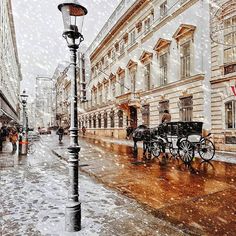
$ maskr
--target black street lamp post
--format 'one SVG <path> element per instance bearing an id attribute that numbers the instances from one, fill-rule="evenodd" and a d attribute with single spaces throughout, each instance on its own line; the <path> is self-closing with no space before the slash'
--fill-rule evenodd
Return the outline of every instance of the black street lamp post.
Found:
<path id="1" fill-rule="evenodd" d="M 63 36 L 66 40 L 71 54 L 70 60 L 71 80 L 71 107 L 70 132 L 70 145 L 68 148 L 69 152 L 69 156 L 68 165 L 69 171 L 70 185 L 68 191 L 68 200 L 66 206 L 66 220 L 65 224 L 66 230 L 72 232 L 81 230 L 81 204 L 79 201 L 79 159 L 79 155 L 80 147 L 78 143 L 78 133 L 77 102 L 78 98 L 77 91 L 76 64 L 76 53 L 78 48 L 80 44 L 84 39 L 81 33 L 83 22 L 83 16 L 87 14 L 87 9 L 78 3 L 76 1 L 66 2 L 58 5 L 58 9 L 61 11 L 63 19 L 64 25 L 64 29 Z"/>
<path id="2" fill-rule="evenodd" d="M 28 154 L 27 153 L 28 143 L 28 123 L 28 118 L 26 114 L 26 107 L 27 103 L 28 95 L 27 95 L 25 90 L 23 90 L 23 93 L 19 96 L 21 97 L 21 101 L 23 109 L 23 124 L 22 133 L 19 142 L 19 154 L 24 155 Z"/>

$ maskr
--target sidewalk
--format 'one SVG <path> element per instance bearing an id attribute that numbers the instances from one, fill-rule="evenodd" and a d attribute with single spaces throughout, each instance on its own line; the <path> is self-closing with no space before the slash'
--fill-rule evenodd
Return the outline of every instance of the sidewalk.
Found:
<path id="1" fill-rule="evenodd" d="M 50 153 L 50 150 L 41 142 L 37 142 L 37 149 L 35 153 L 25 158 L 24 164 L 16 165 L 13 167 L 5 167 L 1 169 L 0 188 L 1 201 L 0 218 L 0 234 L 3 236 L 17 235 L 22 236 L 28 236 L 32 235 L 37 236 L 112 236 L 132 236 L 136 235 L 141 236 L 184 236 L 186 235 L 177 228 L 165 221 L 156 219 L 153 215 L 141 208 L 137 202 L 113 191 L 106 188 L 102 185 L 95 182 L 85 175 L 80 175 L 80 197 L 82 212 L 82 230 L 74 233 L 65 232 L 65 207 L 67 199 L 68 175 L 68 171 L 64 163 Z M 11 153 L 6 154 L 7 158 L 11 158 Z"/>
<path id="2" fill-rule="evenodd" d="M 212 235 L 212 231 L 216 235 L 234 235 L 236 228 L 234 221 L 236 206 L 236 186 L 235 181 L 236 165 L 228 163 L 213 161 L 209 164 L 205 163 L 200 163 L 198 159 L 193 164 L 190 169 L 177 160 L 170 159 L 166 164 L 159 160 L 153 163 L 149 163 L 145 164 L 141 162 L 134 163 L 131 156 L 124 153 L 127 151 L 132 151 L 131 145 L 123 145 L 132 142 L 130 141 L 119 140 L 119 145 L 114 144 L 115 139 L 109 140 L 104 138 L 94 139 L 90 136 L 85 138 L 80 138 L 81 151 L 80 156 L 81 171 L 96 178 L 100 182 L 136 200 L 151 210 L 155 216 L 162 218 L 174 224 L 189 233 L 200 235 Z M 64 141 L 64 146 L 57 148 L 53 148 L 53 152 L 60 157 L 67 160 L 68 156 L 66 148 L 68 144 L 68 137 Z"/>

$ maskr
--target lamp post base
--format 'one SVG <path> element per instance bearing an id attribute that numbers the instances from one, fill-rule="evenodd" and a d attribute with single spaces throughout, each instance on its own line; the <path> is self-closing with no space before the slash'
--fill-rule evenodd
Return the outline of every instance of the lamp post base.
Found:
<path id="1" fill-rule="evenodd" d="M 70 205 L 68 205 L 66 206 L 65 215 L 65 230 L 69 232 L 73 232 L 80 231 L 81 229 L 81 204 L 79 203 L 74 203 Z"/>

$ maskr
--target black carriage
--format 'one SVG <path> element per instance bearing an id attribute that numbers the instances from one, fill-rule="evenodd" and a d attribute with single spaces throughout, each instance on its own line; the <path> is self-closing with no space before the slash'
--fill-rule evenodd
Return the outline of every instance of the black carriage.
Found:
<path id="1" fill-rule="evenodd" d="M 200 156 L 203 160 L 208 161 L 214 157 L 215 153 L 215 148 L 213 142 L 208 138 L 210 134 L 205 137 L 202 136 L 202 130 L 203 122 L 192 122 L 170 122 L 161 124 L 156 128 L 153 129 L 153 134 L 149 144 L 150 150 L 155 157 L 159 156 L 161 152 L 165 152 L 166 148 L 168 148 L 172 156 L 179 156 L 181 160 L 185 163 L 189 163 L 193 160 L 195 152 L 198 152 Z"/>

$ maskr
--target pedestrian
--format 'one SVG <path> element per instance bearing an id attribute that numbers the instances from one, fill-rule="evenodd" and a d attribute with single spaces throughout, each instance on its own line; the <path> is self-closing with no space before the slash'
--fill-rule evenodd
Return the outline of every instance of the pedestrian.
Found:
<path id="1" fill-rule="evenodd" d="M 8 134 L 8 130 L 6 126 L 4 125 L 3 125 L 0 130 L 0 151 L 2 151 L 3 145 L 3 141 L 4 143 L 7 139 L 9 132 Z"/>
<path id="2" fill-rule="evenodd" d="M 64 130 L 63 127 L 60 126 L 56 133 L 58 136 L 59 134 L 59 143 L 62 143 L 62 139 L 64 134 Z"/>
<path id="3" fill-rule="evenodd" d="M 161 123 L 171 122 L 169 121 L 171 121 L 171 115 L 170 115 L 168 110 L 164 110 L 164 112 L 162 116 Z"/>
<path id="4" fill-rule="evenodd" d="M 83 136 L 85 136 L 86 131 L 86 127 L 84 126 L 83 125 L 82 130 Z"/>
<path id="5" fill-rule="evenodd" d="M 133 128 L 130 126 L 129 125 L 126 129 L 126 139 L 128 139 L 129 140 L 131 135 L 133 132 Z"/>
<path id="6" fill-rule="evenodd" d="M 12 152 L 15 152 L 17 148 L 17 144 L 16 144 L 18 139 L 18 135 L 16 130 L 14 129 L 13 128 L 10 132 L 9 138 L 10 136 L 10 141 L 12 144 Z"/>

